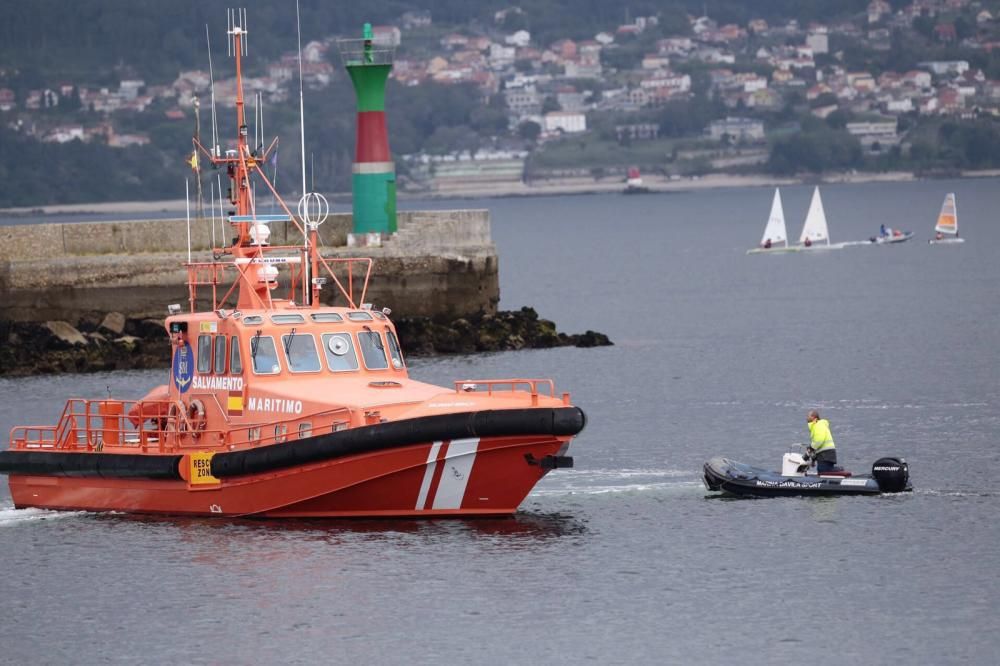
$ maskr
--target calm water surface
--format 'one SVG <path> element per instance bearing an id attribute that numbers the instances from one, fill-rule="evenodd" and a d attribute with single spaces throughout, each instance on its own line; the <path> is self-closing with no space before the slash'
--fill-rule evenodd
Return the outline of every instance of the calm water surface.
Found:
<path id="1" fill-rule="evenodd" d="M 734 663 L 994 663 L 999 646 L 1000 493 L 987 472 L 999 468 L 1000 394 L 1000 190 L 991 180 L 824 187 L 823 196 L 834 242 L 871 236 L 882 222 L 918 232 L 916 241 L 893 247 L 858 247 L 812 255 L 744 256 L 762 232 L 773 191 L 754 189 L 630 197 L 597 196 L 445 202 L 430 205 L 489 207 L 501 260 L 502 308 L 531 305 L 566 331 L 600 330 L 612 336 L 614 348 L 564 349 L 412 361 L 412 375 L 436 383 L 493 376 L 550 376 L 587 411 L 591 423 L 573 446 L 577 468 L 549 474 L 512 520 L 221 522 L 13 510 L 5 484 L 0 496 L 0 662 L 13 663 Z M 806 440 L 805 411 L 814 406 L 830 419 L 844 466 L 864 472 L 882 454 L 904 455 L 910 463 L 916 492 L 902 496 L 741 501 L 708 499 L 699 481 L 700 464 L 716 453 L 775 467 L 787 446 Z M 69 395 L 141 395 L 163 372 L 0 380 L 0 428 L 54 420 Z M 945 192 L 957 192 L 963 247 L 926 245 Z M 808 206 L 809 187 L 782 189 L 790 234 L 797 234 Z"/>

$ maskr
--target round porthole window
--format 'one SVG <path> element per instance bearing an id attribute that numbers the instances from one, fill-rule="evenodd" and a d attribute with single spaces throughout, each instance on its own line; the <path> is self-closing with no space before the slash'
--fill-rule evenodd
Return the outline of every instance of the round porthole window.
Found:
<path id="1" fill-rule="evenodd" d="M 330 352 L 337 356 L 343 356 L 349 351 L 349 343 L 344 337 L 338 336 L 333 336 L 328 341 L 327 345 Z"/>

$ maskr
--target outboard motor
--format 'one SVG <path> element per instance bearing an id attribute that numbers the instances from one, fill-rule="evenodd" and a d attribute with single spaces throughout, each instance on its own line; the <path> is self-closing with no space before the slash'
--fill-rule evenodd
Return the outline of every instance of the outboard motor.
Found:
<path id="1" fill-rule="evenodd" d="M 909 480 L 908 465 L 904 458 L 886 457 L 878 460 L 872 466 L 872 476 L 877 482 L 882 492 L 893 493 L 902 492 L 907 489 Z"/>

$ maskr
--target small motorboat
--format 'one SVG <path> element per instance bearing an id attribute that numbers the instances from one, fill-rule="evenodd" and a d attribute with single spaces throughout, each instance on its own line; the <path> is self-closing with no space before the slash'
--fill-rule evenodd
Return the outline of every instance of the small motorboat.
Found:
<path id="1" fill-rule="evenodd" d="M 871 244 L 892 244 L 904 242 L 912 238 L 914 234 L 912 231 L 903 231 L 896 229 L 894 229 L 883 235 L 882 234 L 869 238 Z"/>
<path id="2" fill-rule="evenodd" d="M 810 470 L 811 464 L 801 453 L 788 452 L 783 455 L 782 472 L 772 471 L 731 460 L 724 457 L 715 457 L 704 464 L 704 484 L 709 491 L 720 491 L 728 495 L 742 497 L 857 495 L 873 495 L 911 491 L 907 462 L 902 457 L 883 457 L 873 464 L 871 474 L 856 475 L 844 470 L 840 470 L 818 474 Z"/>

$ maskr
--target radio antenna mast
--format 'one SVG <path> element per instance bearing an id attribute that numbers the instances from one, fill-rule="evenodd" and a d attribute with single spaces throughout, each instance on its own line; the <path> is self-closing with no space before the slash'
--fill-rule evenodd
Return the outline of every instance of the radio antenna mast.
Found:
<path id="1" fill-rule="evenodd" d="M 208 59 L 210 70 L 211 110 L 212 136 L 213 137 L 212 146 L 213 153 L 217 158 L 220 154 L 218 140 L 218 128 L 216 112 L 216 105 L 214 89 L 214 71 L 213 71 L 211 50 L 209 30 L 208 24 L 205 24 L 208 55 Z"/>
<path id="2" fill-rule="evenodd" d="M 300 145 L 301 161 L 302 183 L 302 196 L 304 197 L 308 191 L 306 187 L 306 171 L 304 141 L 304 107 L 302 63 L 301 30 L 301 26 L 299 10 L 299 0 L 296 0 L 297 35 L 298 43 L 299 78 L 300 88 L 299 94 L 300 102 Z"/>

